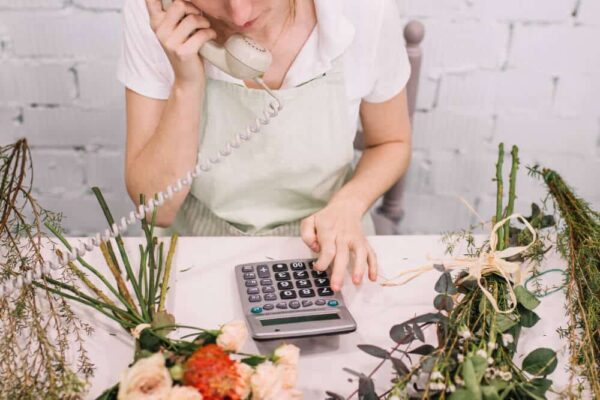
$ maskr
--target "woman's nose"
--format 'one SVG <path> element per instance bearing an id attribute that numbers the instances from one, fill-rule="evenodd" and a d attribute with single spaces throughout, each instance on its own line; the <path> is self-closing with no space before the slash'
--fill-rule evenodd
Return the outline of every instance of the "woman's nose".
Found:
<path id="1" fill-rule="evenodd" d="M 230 0 L 229 3 L 232 22 L 236 25 L 240 27 L 251 20 L 252 10 L 252 0 Z"/>

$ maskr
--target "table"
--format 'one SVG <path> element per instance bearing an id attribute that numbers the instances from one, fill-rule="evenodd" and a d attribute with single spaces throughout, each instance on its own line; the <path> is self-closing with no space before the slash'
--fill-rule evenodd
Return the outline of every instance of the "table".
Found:
<path id="1" fill-rule="evenodd" d="M 351 283 L 348 275 L 342 292 L 345 300 L 359 327 L 356 332 L 340 336 L 299 339 L 288 341 L 301 347 L 298 384 L 306 400 L 325 399 L 325 389 L 348 395 L 357 387 L 357 382 L 348 380 L 353 377 L 341 369 L 345 367 L 367 373 L 373 369 L 378 360 L 359 350 L 357 344 L 372 344 L 387 348 L 393 344 L 388 334 L 390 327 L 413 316 L 433 310 L 434 284 L 440 274 L 431 272 L 401 287 L 383 287 L 367 281 L 357 288 Z M 178 323 L 214 329 L 227 321 L 244 318 L 235 285 L 233 267 L 237 264 L 275 259 L 308 258 L 314 256 L 298 237 L 256 237 L 250 238 L 228 237 L 179 238 L 177 251 L 174 260 L 171 287 L 166 306 L 176 317 Z M 117 382 L 120 374 L 132 359 L 133 341 L 115 324 L 103 317 L 78 308 L 78 313 L 96 328 L 95 333 L 86 342 L 87 351 L 97 368 L 88 398 L 95 398 L 106 388 Z M 548 347 L 557 350 L 559 365 L 551 376 L 557 389 L 564 388 L 568 381 L 566 370 L 568 351 L 567 344 L 558 337 L 557 328 L 566 325 L 564 293 L 559 291 L 544 298 L 536 311 L 542 318 L 535 327 L 523 331 L 519 345 L 518 364 L 527 353 L 537 347 Z M 426 263 L 428 256 L 441 257 L 445 249 L 439 236 L 373 236 L 368 239 L 377 254 L 382 275 L 390 277 L 401 270 Z M 381 392 L 390 386 L 391 370 L 389 365 L 375 375 L 376 388 Z M 275 343 L 249 341 L 242 351 L 268 353 L 274 348 Z M 138 254 L 137 245 L 143 241 L 137 238 L 126 238 L 125 244 L 130 254 Z M 104 266 L 100 252 L 96 249 L 85 258 L 94 265 Z M 564 267 L 564 263 L 555 254 L 547 259 L 544 268 Z"/>

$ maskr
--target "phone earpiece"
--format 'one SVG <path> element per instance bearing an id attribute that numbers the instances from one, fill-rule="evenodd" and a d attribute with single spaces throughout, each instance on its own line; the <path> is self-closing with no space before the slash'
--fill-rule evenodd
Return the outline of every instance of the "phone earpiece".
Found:
<path id="1" fill-rule="evenodd" d="M 254 79 L 262 77 L 267 71 L 272 61 L 272 57 L 269 51 L 250 38 L 240 34 L 232 34 L 223 47 L 213 41 L 208 41 L 200 48 L 199 53 L 201 56 L 226 73 L 238 79 Z M 172 0 L 162 0 L 163 9 L 166 11 L 172 3 Z"/>

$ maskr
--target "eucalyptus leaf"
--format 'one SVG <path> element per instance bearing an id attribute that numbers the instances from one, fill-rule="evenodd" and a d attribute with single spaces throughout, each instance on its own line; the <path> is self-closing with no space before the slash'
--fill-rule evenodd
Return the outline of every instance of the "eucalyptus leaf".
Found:
<path id="1" fill-rule="evenodd" d="M 519 304 L 518 309 L 520 316 L 520 325 L 526 328 L 530 328 L 534 326 L 540 319 L 540 317 L 533 311 L 529 310 L 524 307 L 520 305 Z"/>
<path id="2" fill-rule="evenodd" d="M 405 321 L 405 323 L 392 326 L 390 330 L 390 336 L 392 340 L 399 344 L 406 344 L 412 342 L 414 339 L 414 334 L 410 326 Z"/>
<path id="3" fill-rule="evenodd" d="M 434 287 L 434 290 L 439 293 L 448 294 L 457 294 L 457 289 L 452 279 L 452 275 L 448 272 L 443 272 Z"/>
<path id="4" fill-rule="evenodd" d="M 393 357 L 389 358 L 391 359 L 394 369 L 396 370 L 398 374 L 402 376 L 407 374 L 409 373 L 409 369 L 408 368 L 401 359 Z"/>
<path id="5" fill-rule="evenodd" d="M 327 398 L 327 400 L 345 400 L 345 397 L 336 393 L 330 391 L 326 391 L 326 395 L 330 397 Z"/>
<path id="6" fill-rule="evenodd" d="M 487 363 L 487 359 L 477 355 L 474 355 L 470 357 L 470 361 L 472 362 L 474 372 L 476 377 L 476 381 L 479 383 L 483 377 L 485 373 L 485 371 L 488 365 Z"/>
<path id="7" fill-rule="evenodd" d="M 161 342 L 160 338 L 153 334 L 150 329 L 145 329 L 141 332 L 139 340 L 141 350 L 146 350 L 152 352 L 158 352 L 160 348 Z"/>
<path id="8" fill-rule="evenodd" d="M 117 399 L 119 384 L 117 384 L 103 392 L 96 400 L 117 400 Z"/>
<path id="9" fill-rule="evenodd" d="M 497 389 L 493 386 L 483 386 L 482 385 L 481 390 L 483 397 L 484 400 L 501 400 L 501 398 L 498 393 Z"/>
<path id="10" fill-rule="evenodd" d="M 480 394 L 477 398 L 477 394 L 470 391 L 464 388 L 459 388 L 454 392 L 450 395 L 449 400 L 477 400 L 481 399 L 481 395 Z"/>
<path id="11" fill-rule="evenodd" d="M 477 379 L 473 363 L 471 358 L 467 358 L 463 363 L 462 375 L 465 383 L 465 387 L 468 392 L 472 395 L 471 399 L 476 399 L 481 400 L 481 393 L 479 384 L 479 380 Z"/>
<path id="12" fill-rule="evenodd" d="M 446 271 L 445 266 L 442 264 L 435 264 L 434 263 L 433 268 L 436 270 L 443 273 L 444 272 Z"/>
<path id="13" fill-rule="evenodd" d="M 359 391 L 358 389 L 359 400 L 378 400 L 378 396 L 375 391 L 374 384 L 372 379 L 364 375 L 359 378 Z"/>
<path id="14" fill-rule="evenodd" d="M 454 305 L 451 297 L 445 294 L 438 294 L 434 299 L 434 303 L 433 303 L 435 308 L 441 311 L 445 311 L 450 312 L 453 308 Z"/>
<path id="15" fill-rule="evenodd" d="M 505 332 L 517 324 L 518 322 L 514 316 L 513 314 L 497 314 L 496 317 L 496 328 L 499 333 L 501 333 Z"/>
<path id="16" fill-rule="evenodd" d="M 557 365 L 557 357 L 555 352 L 548 348 L 538 348 L 527 355 L 524 359 L 522 365 L 523 370 L 533 375 L 540 376 L 545 376 L 553 372 Z"/>
<path id="17" fill-rule="evenodd" d="M 540 300 L 538 299 L 530 292 L 522 286 L 520 285 L 514 287 L 514 291 L 518 302 L 520 304 L 525 308 L 529 310 L 533 310 L 540 304 Z"/>
<path id="18" fill-rule="evenodd" d="M 386 350 L 376 346 L 367 344 L 360 344 L 362 345 L 357 345 L 357 347 L 368 354 L 378 358 L 380 358 L 384 359 L 389 357 L 389 353 Z"/>
<path id="19" fill-rule="evenodd" d="M 536 387 L 536 391 L 541 395 L 544 396 L 546 391 L 550 388 L 553 382 L 551 380 L 544 378 L 536 378 L 532 380 L 529 383 Z"/>
<path id="20" fill-rule="evenodd" d="M 432 353 L 435 349 L 435 347 L 429 344 L 425 344 L 409 351 L 409 353 L 413 354 L 424 355 L 428 355 Z"/>
<path id="21" fill-rule="evenodd" d="M 424 333 L 423 332 L 417 323 L 413 323 L 412 327 L 412 331 L 413 331 L 416 338 L 423 342 L 425 341 Z"/>
<path id="22" fill-rule="evenodd" d="M 364 374 L 358 372 L 346 367 L 343 368 L 344 371 L 349 373 L 355 376 L 361 378 L 359 377 L 364 376 Z"/>

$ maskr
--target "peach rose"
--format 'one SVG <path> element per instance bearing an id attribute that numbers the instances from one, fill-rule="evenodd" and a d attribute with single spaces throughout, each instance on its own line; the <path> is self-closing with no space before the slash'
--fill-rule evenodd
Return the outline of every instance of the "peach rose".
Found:
<path id="1" fill-rule="evenodd" d="M 242 400 L 248 398 L 251 392 L 251 379 L 255 369 L 244 363 L 238 362 L 236 364 L 237 371 L 239 375 L 239 382 L 236 388 L 236 392 Z"/>
<path id="2" fill-rule="evenodd" d="M 161 353 L 157 353 L 149 357 L 139 360 L 123 374 L 119 385 L 118 400 L 168 400 L 172 385 L 172 380 L 166 367 L 164 358 Z"/>
<path id="3" fill-rule="evenodd" d="M 203 398 L 200 392 L 196 389 L 192 387 L 188 386 L 174 386 L 171 391 L 168 400 L 202 400 Z"/>
<path id="4" fill-rule="evenodd" d="M 296 367 L 298 363 L 299 359 L 299 355 L 300 351 L 299 348 L 293 345 L 281 345 L 274 351 L 276 365 L 278 364 Z"/>
<path id="5" fill-rule="evenodd" d="M 233 321 L 226 324 L 222 327 L 220 333 L 217 338 L 216 342 L 223 350 L 231 352 L 239 352 L 249 336 L 245 322 L 239 320 L 237 321 Z"/>

